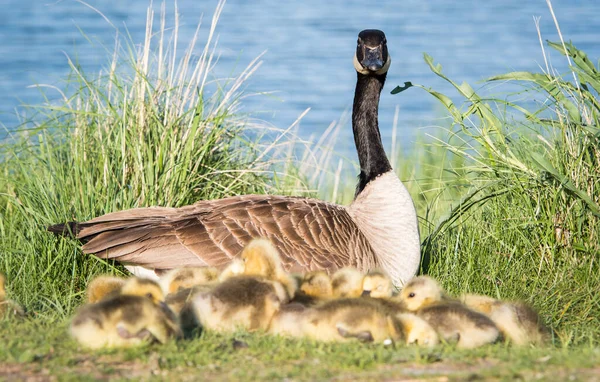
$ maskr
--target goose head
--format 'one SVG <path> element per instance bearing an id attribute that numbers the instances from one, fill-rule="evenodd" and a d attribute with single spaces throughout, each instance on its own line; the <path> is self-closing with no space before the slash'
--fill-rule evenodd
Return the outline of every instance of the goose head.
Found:
<path id="1" fill-rule="evenodd" d="M 374 29 L 368 29 L 360 32 L 358 36 L 357 46 L 354 58 L 354 66 L 358 73 L 365 75 L 379 75 L 386 74 L 391 63 L 391 58 L 388 53 L 386 36 L 382 31 Z"/>

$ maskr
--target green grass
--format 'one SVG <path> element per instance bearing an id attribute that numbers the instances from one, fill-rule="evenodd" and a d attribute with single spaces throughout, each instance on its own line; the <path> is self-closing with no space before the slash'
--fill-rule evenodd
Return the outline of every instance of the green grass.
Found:
<path id="1" fill-rule="evenodd" d="M 11 321 L 0 322 L 0 336 L 4 345 L 0 350 L 0 376 L 7 375 L 4 370 L 13 370 L 13 377 L 56 375 L 69 380 L 90 380 L 102 378 L 127 379 L 197 380 L 201 378 L 211 380 L 297 379 L 302 380 L 328 379 L 359 380 L 414 378 L 431 378 L 437 376 L 448 376 L 454 380 L 494 378 L 498 379 L 549 380 L 585 380 L 599 377 L 600 350 L 585 346 L 566 349 L 553 347 L 515 349 L 502 343 L 475 350 L 458 350 L 450 346 L 439 346 L 434 349 L 357 344 L 328 344 L 302 340 L 286 339 L 259 334 L 237 333 L 227 334 L 203 333 L 199 338 L 136 349 L 106 350 L 94 352 L 81 351 L 73 340 L 65 338 L 66 322 L 35 319 L 16 324 Z M 234 342 L 242 343 L 248 347 L 234 346 Z"/>
<path id="2" fill-rule="evenodd" d="M 391 160 L 415 200 L 420 219 L 426 272 L 440 280 L 450 293 L 474 292 L 527 301 L 537 308 L 555 335 L 547 347 L 518 349 L 502 344 L 464 352 L 445 345 L 431 350 L 347 344 L 321 344 L 243 333 L 229 335 L 203 334 L 201 338 L 134 350 L 93 352 L 82 351 L 66 334 L 68 319 L 81 301 L 86 282 L 101 272 L 121 273 L 123 268 L 83 254 L 74 240 L 57 238 L 44 231 L 49 224 L 71 220 L 84 220 L 115 210 L 151 205 L 182 206 L 198 200 L 248 193 L 274 193 L 314 195 L 348 204 L 354 192 L 356 164 L 338 160 L 331 148 L 340 125 L 329 131 L 314 145 L 293 137 L 293 128 L 277 130 L 238 112 L 241 87 L 260 62 L 252 62 L 240 75 L 225 81 L 212 78 L 214 44 L 209 37 L 198 61 L 191 62 L 190 50 L 176 54 L 177 27 L 169 37 L 163 24 L 157 32 L 148 24 L 148 38 L 140 48 L 131 42 L 118 46 L 105 72 L 90 77 L 74 64 L 63 102 L 40 105 L 24 130 L 14 134 L 1 146 L 0 201 L 0 271 L 7 274 L 9 296 L 25 305 L 30 315 L 26 320 L 0 320 L 0 378 L 16 373 L 22 377 L 50 374 L 72 379 L 89 378 L 196 379 L 200 374 L 212 379 L 269 378 L 326 379 L 372 379 L 448 375 L 453 378 L 543 379 L 598 378 L 600 330 L 599 208 L 600 122 L 600 70 L 572 45 L 565 46 L 578 82 L 572 81 L 573 74 L 513 73 L 490 78 L 490 82 L 511 80 L 523 85 L 522 93 L 495 99 L 483 99 L 467 84 L 457 84 L 443 75 L 442 68 L 425 56 L 433 73 L 452 83 L 463 102 L 423 87 L 446 107 L 452 123 L 433 137 L 420 137 L 415 152 L 401 153 Z M 247 343 L 248 348 L 235 350 L 231 345 L 234 338 Z M 213 19 L 212 32 L 222 7 L 220 3 Z M 562 44 L 549 44 L 564 53 Z M 407 92 L 421 91 L 416 84 Z"/>

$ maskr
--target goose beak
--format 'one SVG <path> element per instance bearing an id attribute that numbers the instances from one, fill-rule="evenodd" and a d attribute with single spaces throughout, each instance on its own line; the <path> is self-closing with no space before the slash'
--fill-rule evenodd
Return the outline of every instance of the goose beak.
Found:
<path id="1" fill-rule="evenodd" d="M 383 56 L 381 47 L 371 48 L 365 47 L 364 56 L 363 60 L 361 62 L 362 66 L 370 71 L 374 72 L 379 70 L 383 68 L 384 64 L 383 60 Z"/>
<path id="2" fill-rule="evenodd" d="M 363 290 L 362 294 L 360 295 L 363 297 L 370 297 L 371 291 L 369 290 Z"/>

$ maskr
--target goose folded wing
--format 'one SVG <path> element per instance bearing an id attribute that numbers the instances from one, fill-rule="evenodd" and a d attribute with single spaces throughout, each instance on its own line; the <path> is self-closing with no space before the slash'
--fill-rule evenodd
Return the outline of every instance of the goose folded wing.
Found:
<path id="1" fill-rule="evenodd" d="M 80 230 L 77 237 L 86 243 L 83 247 L 83 252 L 133 265 L 140 265 L 153 269 L 168 269 L 184 266 L 225 266 L 252 238 L 265 237 L 271 240 L 280 251 L 285 268 L 291 271 L 301 271 L 321 269 L 335 269 L 345 266 L 354 266 L 356 248 L 361 248 L 368 255 L 372 250 L 344 207 L 313 199 L 280 196 L 246 195 L 211 201 L 201 201 L 193 205 L 180 208 L 141 208 L 111 213 L 80 224 Z"/>

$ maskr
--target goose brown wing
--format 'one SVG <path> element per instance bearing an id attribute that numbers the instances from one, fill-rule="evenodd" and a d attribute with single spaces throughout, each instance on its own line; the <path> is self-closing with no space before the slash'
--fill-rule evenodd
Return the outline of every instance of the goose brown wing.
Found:
<path id="1" fill-rule="evenodd" d="M 93 253 L 100 257 L 114 259 L 128 264 L 139 265 L 154 269 L 167 269 L 184 266 L 225 266 L 252 238 L 267 237 L 279 248 L 285 268 L 292 271 L 301 271 L 321 269 L 336 269 L 346 266 L 365 268 L 375 265 L 373 250 L 344 207 L 313 199 L 280 196 L 246 195 L 217 200 L 201 201 L 193 205 L 180 208 L 167 208 L 155 207 L 134 209 L 108 214 L 80 224 L 78 237 L 86 243 L 83 247 L 84 253 Z"/>

